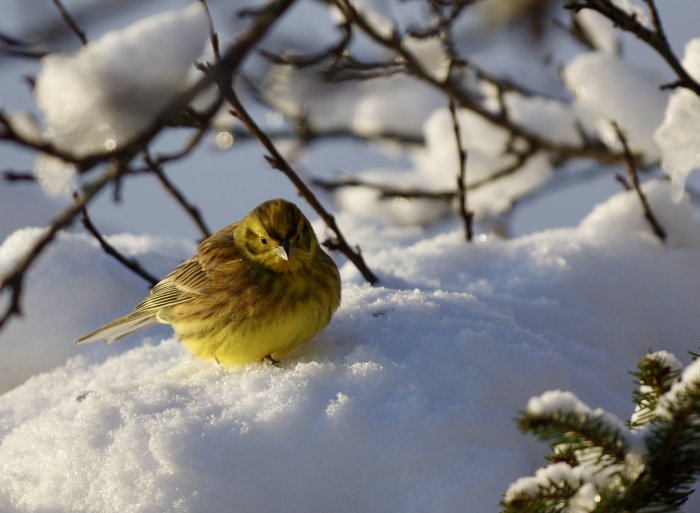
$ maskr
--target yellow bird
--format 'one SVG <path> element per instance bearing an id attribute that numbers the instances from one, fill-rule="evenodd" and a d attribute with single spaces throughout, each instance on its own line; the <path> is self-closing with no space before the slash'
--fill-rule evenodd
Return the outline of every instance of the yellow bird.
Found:
<path id="1" fill-rule="evenodd" d="M 195 355 L 204 359 L 213 359 L 225 366 L 250 362 L 268 357 L 278 360 L 323 329 L 329 322 L 340 303 L 341 283 L 338 270 L 334 262 L 322 249 L 309 222 L 297 206 L 281 198 L 260 204 L 241 221 L 224 227 L 199 245 L 196 255 L 184 261 L 154 287 L 132 312 L 77 339 L 76 343 L 104 340 L 111 343 L 140 329 L 160 322 L 172 325 L 178 338 Z"/>

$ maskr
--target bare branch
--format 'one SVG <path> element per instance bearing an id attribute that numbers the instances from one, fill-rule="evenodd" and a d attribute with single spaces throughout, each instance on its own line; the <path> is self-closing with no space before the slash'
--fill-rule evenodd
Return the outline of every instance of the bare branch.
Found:
<path id="1" fill-rule="evenodd" d="M 174 183 L 167 178 L 162 168 L 158 166 L 152 161 L 147 161 L 151 171 L 157 178 L 166 191 L 177 201 L 190 217 L 199 230 L 203 238 L 209 237 L 211 232 L 205 222 L 198 207 L 189 201 L 180 190 L 176 187 Z"/>
<path id="2" fill-rule="evenodd" d="M 354 250 L 350 247 L 336 223 L 334 216 L 327 211 L 306 184 L 292 168 L 267 135 L 262 131 L 242 105 L 233 88 L 228 84 L 226 91 L 227 100 L 235 110 L 235 114 L 248 128 L 254 134 L 269 153 L 266 158 L 273 168 L 277 169 L 286 175 L 295 186 L 298 192 L 321 217 L 330 230 L 334 233 L 335 238 L 331 243 L 331 247 L 340 251 L 353 263 L 367 281 L 373 284 L 378 282 L 378 278 L 366 265 L 359 249 Z"/>
<path id="3" fill-rule="evenodd" d="M 76 21 L 73 17 L 62 4 L 61 0 L 53 0 L 54 5 L 56 6 L 60 13 L 63 19 L 72 32 L 77 36 L 80 41 L 82 45 L 86 45 L 88 42 L 85 32 L 80 28 Z"/>
<path id="4" fill-rule="evenodd" d="M 619 125 L 614 121 L 612 125 L 621 144 L 623 149 L 622 157 L 626 172 L 629 180 L 638 197 L 643 209 L 645 217 L 649 223 L 655 235 L 663 242 L 666 238 L 666 232 L 660 224 L 653 212 L 644 193 L 641 188 L 639 179 L 633 156 L 628 145 L 627 140 Z"/>
<path id="5" fill-rule="evenodd" d="M 210 10 L 208 5 L 207 0 L 199 0 L 203 6 L 205 10 L 207 16 L 210 35 L 210 39 L 216 62 L 220 62 L 221 58 L 218 35 L 215 31 L 213 21 Z"/>
<path id="6" fill-rule="evenodd" d="M 565 8 L 577 12 L 583 9 L 591 9 L 601 14 L 607 18 L 623 31 L 629 32 L 652 48 L 671 68 L 678 78 L 677 86 L 687 88 L 700 96 L 700 83 L 693 79 L 676 56 L 667 38 L 656 7 L 654 0 L 644 0 L 650 12 L 653 28 L 649 29 L 640 22 L 634 14 L 629 14 L 609 0 L 574 0 L 565 4 Z"/>
<path id="7" fill-rule="evenodd" d="M 431 199 L 443 201 L 450 201 L 457 196 L 457 192 L 453 190 L 434 191 L 422 189 L 411 189 L 391 186 L 391 185 L 369 182 L 354 178 L 342 178 L 329 180 L 317 177 L 311 179 L 311 184 L 319 187 L 327 191 L 332 191 L 346 187 L 365 187 L 379 192 L 380 199 L 401 198 Z"/>
<path id="8" fill-rule="evenodd" d="M 2 172 L 3 180 L 10 182 L 36 182 L 36 178 L 34 174 L 30 172 L 19 172 L 12 170 L 6 170 Z"/>
<path id="9" fill-rule="evenodd" d="M 40 255 L 53 240 L 58 232 L 70 225 L 81 210 L 92 198 L 120 173 L 122 168 L 118 165 L 114 164 L 107 169 L 101 176 L 83 187 L 83 192 L 78 199 L 54 219 L 50 225 L 32 245 L 29 250 L 15 265 L 12 270 L 0 279 L 0 292 L 10 291 L 11 298 L 9 307 L 0 315 L 0 331 L 13 315 L 21 315 L 21 296 L 26 273 Z"/>
<path id="10" fill-rule="evenodd" d="M 348 56 L 346 50 L 352 39 L 352 32 L 350 28 L 350 24 L 346 21 L 336 27 L 342 32 L 338 42 L 328 48 L 309 55 L 300 55 L 287 53 L 277 54 L 263 49 L 260 51 L 261 55 L 277 65 L 286 65 L 293 66 L 297 68 L 303 68 L 319 64 L 327 59 L 333 59 L 336 63 L 344 56 Z"/>
<path id="11" fill-rule="evenodd" d="M 123 255 L 106 240 L 95 226 L 89 216 L 84 204 L 80 211 L 82 224 L 96 239 L 104 251 L 130 270 L 145 280 L 153 287 L 159 280 L 147 271 L 133 258 L 128 258 Z M 77 201 L 79 198 L 77 194 L 73 196 Z"/>
<path id="12" fill-rule="evenodd" d="M 457 174 L 457 187 L 458 211 L 463 223 L 465 230 L 465 237 L 467 241 L 471 241 L 473 237 L 473 230 L 472 226 L 473 216 L 473 212 L 469 211 L 467 207 L 466 173 L 467 159 L 467 153 L 462 144 L 460 132 L 460 127 L 456 111 L 456 107 L 454 102 L 450 97 L 449 106 L 449 110 L 451 115 L 458 155 L 459 168 Z"/>
<path id="13" fill-rule="evenodd" d="M 572 145 L 550 140 L 514 122 L 503 110 L 495 112 L 484 105 L 469 91 L 465 89 L 460 81 L 451 76 L 441 80 L 432 75 L 403 43 L 399 34 L 395 31 L 386 36 L 352 6 L 349 0 L 332 0 L 348 21 L 352 23 L 376 43 L 396 53 L 405 63 L 407 72 L 421 81 L 441 91 L 447 96 L 453 99 L 458 106 L 470 110 L 487 121 L 506 130 L 515 138 L 521 139 L 533 150 L 543 150 L 551 154 L 553 159 L 589 158 L 605 163 L 615 162 L 618 157 L 601 141 L 584 140 L 580 145 Z"/>

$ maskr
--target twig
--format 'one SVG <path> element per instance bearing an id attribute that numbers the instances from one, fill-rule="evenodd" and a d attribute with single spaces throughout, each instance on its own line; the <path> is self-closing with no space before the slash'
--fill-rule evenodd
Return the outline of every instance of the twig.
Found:
<path id="1" fill-rule="evenodd" d="M 225 93 L 228 101 L 235 110 L 235 114 L 259 140 L 269 153 L 266 157 L 271 166 L 285 174 L 295 186 L 300 194 L 321 217 L 330 230 L 334 233 L 335 239 L 330 243 L 330 247 L 337 249 L 347 257 L 352 262 L 367 281 L 372 284 L 377 283 L 378 279 L 365 263 L 359 248 L 353 250 L 348 244 L 336 223 L 334 216 L 326 210 L 306 184 L 292 168 L 267 135 L 262 131 L 242 105 L 233 88 L 229 83 Z"/>
<path id="2" fill-rule="evenodd" d="M 206 238 L 210 236 L 211 232 L 205 222 L 198 207 L 187 200 L 183 193 L 176 187 L 174 183 L 169 180 L 161 167 L 157 166 L 151 161 L 148 163 L 150 171 L 154 174 L 165 189 L 181 206 L 191 218 L 203 237 Z"/>
<path id="3" fill-rule="evenodd" d="M 36 178 L 34 174 L 30 172 L 19 172 L 11 170 L 6 170 L 2 172 L 3 180 L 10 182 L 36 182 Z"/>
<path id="4" fill-rule="evenodd" d="M 310 180 L 311 184 L 327 191 L 333 191 L 345 187 L 365 187 L 379 192 L 380 199 L 386 199 L 399 197 L 404 198 L 410 198 L 431 199 L 445 201 L 450 201 L 458 195 L 455 190 L 434 191 L 419 189 L 411 189 L 395 187 L 384 184 L 369 182 L 353 178 L 342 178 L 331 180 L 316 177 Z"/>
<path id="5" fill-rule="evenodd" d="M 63 19 L 71 30 L 79 39 L 82 45 L 87 45 L 88 41 L 85 33 L 79 26 L 76 21 L 73 17 L 62 4 L 61 0 L 53 0 L 54 5 L 57 7 Z"/>
<path id="6" fill-rule="evenodd" d="M 515 122 L 504 111 L 494 111 L 484 105 L 469 91 L 464 88 L 462 82 L 449 76 L 445 79 L 438 79 L 430 73 L 404 44 L 396 29 L 386 36 L 352 6 L 349 0 L 332 0 L 347 20 L 351 22 L 377 44 L 392 51 L 405 62 L 407 72 L 419 80 L 442 92 L 453 99 L 458 106 L 469 110 L 489 122 L 508 131 L 513 137 L 523 140 L 532 151 L 539 150 L 547 151 L 554 159 L 589 158 L 605 163 L 614 163 L 618 157 L 601 141 L 584 140 L 580 145 L 567 144 L 548 139 Z"/>
<path id="7" fill-rule="evenodd" d="M 458 211 L 463 223 L 465 230 L 465 236 L 467 241 L 471 241 L 473 237 L 473 230 L 472 226 L 473 216 L 473 212 L 469 211 L 467 207 L 466 173 L 467 159 L 467 153 L 462 144 L 460 131 L 460 127 L 456 111 L 456 107 L 454 101 L 450 97 L 449 104 L 449 109 L 452 120 L 458 154 L 458 158 L 459 166 L 457 174 L 457 189 Z"/>
<path id="8" fill-rule="evenodd" d="M 203 6 L 207 15 L 209 32 L 210 32 L 210 39 L 214 55 L 216 62 L 220 62 L 221 58 L 218 35 L 215 31 L 213 21 L 210 10 L 208 5 L 207 0 L 199 0 Z"/>
<path id="9" fill-rule="evenodd" d="M 95 226 L 89 216 L 85 205 L 83 205 L 80 211 L 82 224 L 97 240 L 104 251 L 133 272 L 148 282 L 152 288 L 159 280 L 147 271 L 133 258 L 128 258 L 123 255 L 106 240 Z M 80 198 L 75 193 L 74 199 L 78 200 Z"/>
<path id="10" fill-rule="evenodd" d="M 623 31 L 629 32 L 652 48 L 671 68 L 679 79 L 673 82 L 673 87 L 685 87 L 700 96 L 700 83 L 693 79 L 676 56 L 668 40 L 657 10 L 654 0 L 644 0 L 650 12 L 653 29 L 649 29 L 641 23 L 634 14 L 629 14 L 609 0 L 571 0 L 564 7 L 575 12 L 585 9 L 591 9 L 601 14 L 607 18 Z"/>
<path id="11" fill-rule="evenodd" d="M 25 275 L 27 271 L 43 251 L 53 240 L 58 232 L 71 224 L 84 206 L 101 190 L 116 177 L 120 170 L 119 165 L 112 165 L 98 178 L 84 186 L 83 192 L 77 200 L 56 217 L 50 225 L 34 243 L 23 257 L 19 259 L 11 271 L 0 279 L 0 291 L 6 291 L 10 288 L 10 303 L 6 309 L 0 316 L 0 330 L 4 325 L 13 315 L 22 315 L 21 306 L 21 297 Z"/>
<path id="12" fill-rule="evenodd" d="M 457 197 L 458 190 L 436 190 L 412 189 L 396 187 L 385 184 L 375 183 L 353 178 L 343 178 L 332 180 L 328 180 L 320 178 L 312 178 L 310 183 L 325 190 L 330 191 L 345 187 L 364 187 L 379 191 L 381 200 L 398 197 L 409 198 L 419 198 L 441 200 L 447 201 Z M 473 191 L 488 185 L 514 173 L 526 164 L 527 162 L 537 152 L 529 151 L 521 154 L 517 154 L 515 162 L 509 164 L 485 177 L 466 184 L 466 191 Z"/>
<path id="13" fill-rule="evenodd" d="M 611 123 L 621 144 L 623 149 L 622 157 L 626 172 L 629 180 L 639 199 L 643 209 L 645 217 L 649 223 L 655 235 L 663 242 L 666 238 L 666 232 L 658 221 L 652 210 L 644 193 L 641 188 L 640 183 L 635 165 L 633 156 L 630 150 L 625 136 L 620 127 L 615 121 Z"/>
<path id="14" fill-rule="evenodd" d="M 261 55 L 275 64 L 292 66 L 296 68 L 304 68 L 318 64 L 329 58 L 333 58 L 336 62 L 345 56 L 350 56 L 347 52 L 344 54 L 352 39 L 352 33 L 349 22 L 345 21 L 338 26 L 342 33 L 339 39 L 336 43 L 325 49 L 312 54 L 306 55 L 291 54 L 286 52 L 281 54 L 268 51 L 264 49 L 260 51 Z"/>

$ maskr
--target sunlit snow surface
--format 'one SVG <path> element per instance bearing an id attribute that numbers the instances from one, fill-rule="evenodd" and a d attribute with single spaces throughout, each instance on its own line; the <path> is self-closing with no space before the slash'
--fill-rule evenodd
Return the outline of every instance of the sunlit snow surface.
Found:
<path id="1" fill-rule="evenodd" d="M 467 245 L 457 222 L 431 234 L 383 227 L 342 213 L 338 218 L 351 240 L 361 240 L 367 261 L 383 280 L 379 287 L 366 286 L 350 264 L 343 265 L 343 304 L 327 329 L 279 367 L 257 363 L 229 370 L 194 359 L 170 336 L 141 334 L 122 344 L 73 347 L 72 339 L 110 317 L 125 313 L 147 288 L 105 254 L 85 235 L 64 234 L 40 261 L 29 279 L 25 320 L 14 321 L 2 339 L 3 366 L 26 370 L 26 382 L 0 396 L 0 511 L 186 511 L 425 512 L 492 512 L 511 482 L 541 466 L 543 448 L 518 433 L 512 419 L 535 396 L 552 389 L 570 390 L 593 408 L 603 407 L 624 420 L 632 413 L 630 368 L 650 349 L 669 349 L 687 362 L 685 350 L 695 349 L 700 325 L 700 277 L 695 271 L 700 253 L 700 230 L 687 203 L 673 204 L 667 184 L 647 187 L 650 201 L 671 236 L 664 246 L 650 232 L 633 193 L 622 193 L 596 208 L 578 228 L 545 232 L 507 242 L 490 237 Z M 113 243 L 162 274 L 193 250 L 191 245 L 140 237 L 114 237 Z M 0 269 L 5 270 L 37 230 L 16 231 L 0 248 Z"/>

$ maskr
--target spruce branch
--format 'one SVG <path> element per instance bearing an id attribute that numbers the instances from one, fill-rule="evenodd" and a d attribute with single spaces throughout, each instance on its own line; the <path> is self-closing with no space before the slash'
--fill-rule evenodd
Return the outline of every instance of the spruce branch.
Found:
<path id="1" fill-rule="evenodd" d="M 531 433 L 541 440 L 549 442 L 552 447 L 565 446 L 576 453 L 581 452 L 593 457 L 599 461 L 606 460 L 610 462 L 620 463 L 624 461 L 628 445 L 625 434 L 607 418 L 599 413 L 591 411 L 584 413 L 573 411 L 565 411 L 556 410 L 540 413 L 524 412 L 517 425 L 521 431 Z"/>
<path id="2" fill-rule="evenodd" d="M 673 355 L 662 351 L 648 355 L 639 362 L 635 375 L 639 380 L 641 394 L 634 395 L 638 408 L 630 424 L 636 432 L 629 431 L 601 409 L 592 411 L 571 394 L 563 392 L 547 392 L 540 397 L 531 399 L 526 412 L 521 416 L 520 427 L 551 443 L 554 449 L 553 463 L 538 470 L 534 476 L 521 478 L 511 485 L 501 501 L 504 513 L 583 511 L 594 513 L 609 513 L 676 512 L 691 495 L 700 469 L 700 360 L 696 360 L 687 367 L 677 382 L 680 364 Z M 645 409 L 645 417 L 641 417 L 640 408 Z"/>
<path id="3" fill-rule="evenodd" d="M 637 365 L 637 370 L 632 372 L 639 384 L 639 388 L 633 391 L 633 400 L 637 406 L 629 425 L 634 429 L 638 429 L 647 424 L 658 421 L 655 411 L 660 398 L 670 390 L 673 384 L 678 378 L 680 374 L 680 364 L 673 356 L 665 352 L 657 352 L 646 355 Z"/>

